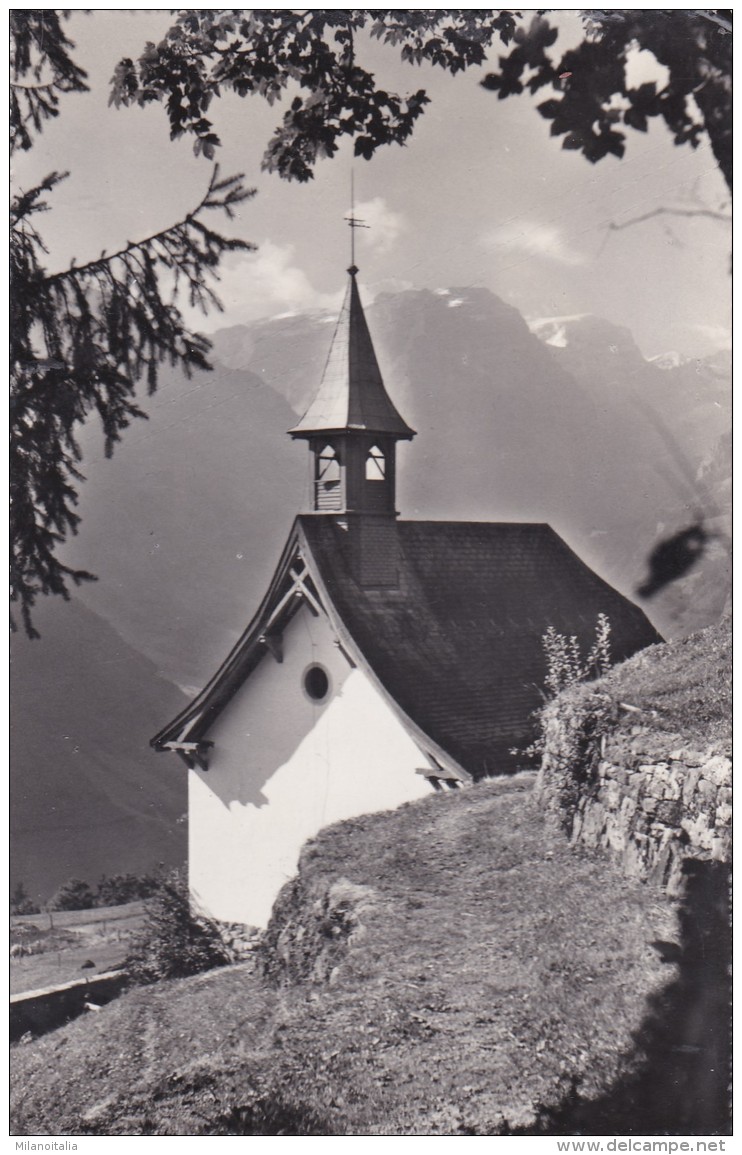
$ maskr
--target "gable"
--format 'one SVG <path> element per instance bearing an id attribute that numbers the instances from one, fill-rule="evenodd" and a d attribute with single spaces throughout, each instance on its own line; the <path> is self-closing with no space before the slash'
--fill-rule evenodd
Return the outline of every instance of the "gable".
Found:
<path id="1" fill-rule="evenodd" d="M 155 749 L 176 751 L 191 770 L 196 765 L 206 770 L 210 764 L 213 743 L 211 730 L 240 689 L 270 657 L 281 665 L 284 657 L 284 634 L 296 615 L 305 608 L 314 619 L 325 618 L 332 633 L 332 644 L 350 665 L 361 667 L 375 690 L 395 713 L 427 758 L 426 764 L 433 768 L 434 776 L 451 781 L 469 782 L 470 776 L 462 766 L 403 710 L 343 626 L 325 589 L 321 589 L 316 566 L 299 517 L 294 526 L 268 591 L 256 615 L 216 674 L 190 705 L 152 739 L 151 744 Z"/>
<path id="2" fill-rule="evenodd" d="M 210 726 L 230 701 L 236 691 L 268 655 L 280 663 L 282 659 L 283 631 L 301 607 L 307 606 L 312 615 L 319 616 L 323 609 L 303 556 L 295 527 L 290 535 L 269 588 L 255 616 L 216 673 L 191 703 L 152 739 L 150 744 L 157 750 L 173 749 L 182 754 L 184 747 L 208 746 L 205 737 Z"/>

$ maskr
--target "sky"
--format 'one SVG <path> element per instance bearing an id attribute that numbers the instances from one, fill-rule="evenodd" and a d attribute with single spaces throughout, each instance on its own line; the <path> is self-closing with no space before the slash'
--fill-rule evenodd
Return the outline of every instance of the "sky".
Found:
<path id="1" fill-rule="evenodd" d="M 626 155 L 591 165 L 580 154 L 563 150 L 534 106 L 548 94 L 500 100 L 477 83 L 487 68 L 452 77 L 430 67 L 414 68 L 397 60 L 395 51 L 370 42 L 357 48 L 362 63 L 400 92 L 425 87 L 432 100 L 407 146 L 381 148 L 370 162 L 355 160 L 356 213 L 371 227 L 357 231 L 357 259 L 366 303 L 383 291 L 486 286 L 530 319 L 592 312 L 629 328 L 646 357 L 675 349 L 687 356 L 703 356 L 731 344 L 730 228 L 717 220 L 660 215 L 614 232 L 610 227 L 666 207 L 718 209 L 727 203 L 727 190 L 709 148 L 675 147 L 665 126 L 653 123 L 646 136 L 628 130 Z M 160 40 L 171 21 L 167 11 L 75 10 L 67 28 L 77 47 L 73 56 L 89 73 L 90 94 L 63 96 L 59 119 L 48 125 L 30 153 L 14 158 L 14 180 L 26 189 L 51 170 L 69 170 L 71 176 L 55 192 L 43 225 L 50 272 L 62 268 L 74 257 L 78 264 L 173 224 L 197 204 L 209 181 L 210 162 L 194 156 L 191 139 L 171 143 L 164 108 L 108 108 L 109 80 L 121 56 L 138 56 L 147 40 Z M 228 257 L 219 290 L 225 312 L 191 319 L 203 331 L 300 310 L 338 308 L 349 260 L 350 146 L 319 164 L 310 184 L 289 183 L 259 170 L 263 151 L 282 114 L 281 106 L 230 95 L 213 103 L 211 114 L 224 145 L 216 156 L 224 173 L 242 172 L 256 194 L 225 229 L 257 244 L 258 252 Z M 573 12 L 559 15 L 561 45 L 574 37 L 578 26 Z M 652 61 L 634 60 L 637 80 L 651 76 Z"/>

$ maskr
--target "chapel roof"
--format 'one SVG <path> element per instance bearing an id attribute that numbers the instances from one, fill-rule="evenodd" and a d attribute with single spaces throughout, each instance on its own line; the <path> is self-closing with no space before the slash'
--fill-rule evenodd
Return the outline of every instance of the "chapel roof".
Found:
<path id="1" fill-rule="evenodd" d="M 545 668 L 541 638 L 550 625 L 561 633 L 578 636 L 585 653 L 594 640 L 597 615 L 604 612 L 611 622 L 611 655 L 616 662 L 661 639 L 642 611 L 593 572 L 547 524 L 405 521 L 390 522 L 398 561 L 398 587 L 372 590 L 359 584 L 353 562 L 351 532 L 332 517 L 304 514 L 297 519 L 271 590 L 237 646 L 207 688 L 152 744 L 157 748 L 184 730 L 203 738 L 226 703 L 262 658 L 261 635 L 283 589 L 294 558 L 301 554 L 309 583 L 349 656 L 371 676 L 417 736 L 429 739 L 434 754 L 441 752 L 475 778 L 516 768 L 510 748 L 527 745 L 532 736 L 532 711 L 540 705 Z M 286 603 L 296 612 L 296 598 Z"/>
<path id="2" fill-rule="evenodd" d="M 330 519 L 302 517 L 302 523 L 317 569 L 334 607 L 369 666 L 404 712 L 475 777 L 514 767 L 510 747 L 530 740 L 530 712 L 540 705 L 545 672 L 542 637 L 549 625 L 569 636 L 576 634 L 587 651 L 594 640 L 597 614 L 609 616 L 613 659 L 618 661 L 660 638 L 642 611 L 590 570 L 547 524 L 410 521 L 396 522 L 400 577 L 399 592 L 362 589 L 353 577 L 344 531 Z"/>
<path id="3" fill-rule="evenodd" d="M 361 302 L 356 279 L 357 267 L 351 266 L 348 286 L 317 395 L 300 421 L 289 432 L 295 437 L 306 437 L 318 433 L 334 431 L 353 431 L 389 434 L 398 438 L 411 439 L 415 434 L 399 414 L 386 391 Z"/>

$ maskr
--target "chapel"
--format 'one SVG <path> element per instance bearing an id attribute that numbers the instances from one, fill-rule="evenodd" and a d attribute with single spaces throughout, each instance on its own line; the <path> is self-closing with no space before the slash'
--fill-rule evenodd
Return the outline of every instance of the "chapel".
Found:
<path id="1" fill-rule="evenodd" d="M 530 744 L 545 671 L 542 637 L 549 626 L 590 648 L 599 613 L 610 618 L 612 660 L 620 660 L 661 639 L 642 611 L 590 569 L 546 523 L 402 520 L 396 508 L 396 455 L 398 443 L 415 437 L 385 388 L 363 308 L 354 263 L 316 398 L 289 434 L 307 444 L 314 471 L 310 508 L 298 515 L 258 612 L 208 684 L 150 743 L 156 750 L 174 752 L 187 765 L 189 781 L 189 880 L 194 899 L 211 918 L 264 927 L 281 886 L 295 874 L 302 845 L 328 824 L 419 799 L 434 790 L 458 789 L 487 776 L 511 774 L 519 765 L 510 751 Z"/>

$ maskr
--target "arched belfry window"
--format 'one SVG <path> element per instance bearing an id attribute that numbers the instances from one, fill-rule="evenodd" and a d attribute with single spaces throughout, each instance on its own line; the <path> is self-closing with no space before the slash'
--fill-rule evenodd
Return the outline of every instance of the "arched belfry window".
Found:
<path id="1" fill-rule="evenodd" d="M 384 454 L 378 446 L 374 446 L 370 449 L 366 459 L 365 472 L 366 480 L 373 481 L 383 481 L 386 477 L 386 460 Z"/>
<path id="2" fill-rule="evenodd" d="M 328 444 L 322 450 L 315 459 L 316 508 L 320 510 L 325 509 L 339 509 L 341 502 L 341 475 L 340 466 L 336 452 L 332 446 Z"/>
<path id="3" fill-rule="evenodd" d="M 316 479 L 326 484 L 339 483 L 340 479 L 340 468 L 336 453 L 332 446 L 326 445 L 317 458 L 317 468 Z"/>

